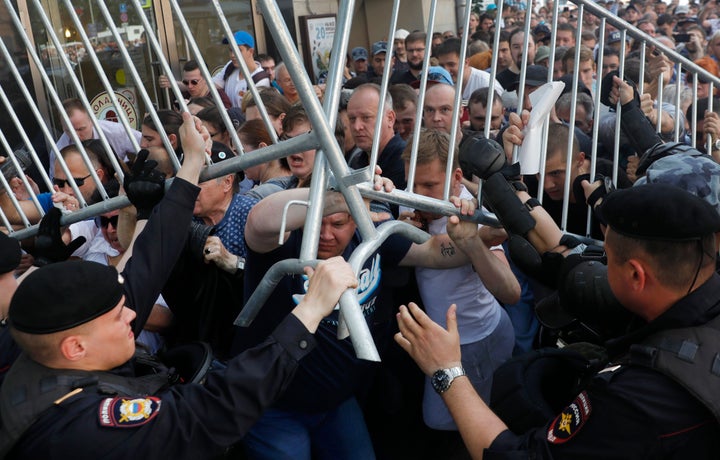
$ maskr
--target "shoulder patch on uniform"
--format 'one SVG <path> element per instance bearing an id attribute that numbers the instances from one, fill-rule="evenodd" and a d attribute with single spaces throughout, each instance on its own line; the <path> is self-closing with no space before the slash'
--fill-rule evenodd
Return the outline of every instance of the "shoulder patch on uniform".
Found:
<path id="1" fill-rule="evenodd" d="M 100 404 L 98 416 L 100 425 L 104 427 L 127 428 L 132 428 L 146 424 L 154 418 L 160 410 L 161 404 L 161 400 L 156 397 L 136 398 L 132 399 L 124 397 L 104 398 Z"/>
<path id="2" fill-rule="evenodd" d="M 577 396 L 575 400 L 562 411 L 550 425 L 547 435 L 547 440 L 554 444 L 561 444 L 566 442 L 576 435 L 586 422 L 592 411 L 592 407 L 588 397 L 587 392 L 583 391 Z"/>

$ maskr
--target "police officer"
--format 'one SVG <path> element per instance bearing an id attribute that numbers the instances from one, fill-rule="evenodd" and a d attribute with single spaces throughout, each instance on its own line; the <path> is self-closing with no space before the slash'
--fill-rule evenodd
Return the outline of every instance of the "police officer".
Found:
<path id="1" fill-rule="evenodd" d="M 90 262 L 63 262 L 47 266 L 31 274 L 18 288 L 10 304 L 10 325 L 13 336 L 24 352 L 7 375 L 0 398 L 0 457 L 9 452 L 6 458 L 38 459 L 59 458 L 183 458 L 193 459 L 210 458 L 240 439 L 267 406 L 274 402 L 293 377 L 299 360 L 315 347 L 314 334 L 321 319 L 332 311 L 343 291 L 357 286 L 357 280 L 349 265 L 339 257 L 320 263 L 315 271 L 306 269 L 310 284 L 307 295 L 264 343 L 231 360 L 226 370 L 209 372 L 204 384 L 168 385 L 167 375 L 157 374 L 136 378 L 130 365 L 135 349 L 135 311 L 127 307 L 123 279 L 113 268 Z"/>
<path id="2" fill-rule="evenodd" d="M 7 313 L 11 297 L 17 288 L 17 283 L 14 273 L 21 261 L 21 249 L 18 241 L 0 232 L 0 385 L 2 384 L 5 374 L 9 369 L 12 363 L 19 353 L 19 349 L 10 336 L 9 329 L 7 323 Z"/>
<path id="3" fill-rule="evenodd" d="M 640 318 L 631 333 L 609 344 L 613 356 L 624 356 L 618 362 L 598 373 L 587 387 L 559 414 L 543 426 L 522 434 L 513 434 L 474 392 L 460 365 L 460 355 L 454 305 L 448 310 L 447 330 L 434 323 L 416 306 L 402 307 L 398 316 L 400 330 L 395 339 L 431 378 L 450 410 L 473 457 L 498 458 L 717 458 L 720 454 L 720 408 L 714 395 L 718 366 L 715 362 L 720 346 L 720 277 L 715 273 L 716 233 L 720 231 L 720 216 L 706 201 L 668 184 L 648 184 L 608 194 L 600 208 L 600 215 L 608 227 L 605 246 L 608 262 L 608 278 L 612 291 L 623 306 Z"/>

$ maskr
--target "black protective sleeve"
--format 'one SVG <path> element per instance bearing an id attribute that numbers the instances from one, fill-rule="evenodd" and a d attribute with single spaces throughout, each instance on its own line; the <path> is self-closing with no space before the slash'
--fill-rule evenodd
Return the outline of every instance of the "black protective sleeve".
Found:
<path id="1" fill-rule="evenodd" d="M 637 101 L 633 100 L 622 106 L 621 111 L 621 129 L 630 141 L 638 156 L 641 156 L 646 150 L 663 141 L 649 120 L 642 111 Z"/>
<path id="2" fill-rule="evenodd" d="M 134 325 L 134 331 L 136 335 L 142 330 L 157 299 L 184 247 L 195 201 L 200 191 L 199 187 L 182 179 L 176 178 L 160 203 L 155 207 L 144 229 L 134 242 L 133 253 L 122 274 L 125 280 L 126 305 L 134 309 L 137 315 Z"/>

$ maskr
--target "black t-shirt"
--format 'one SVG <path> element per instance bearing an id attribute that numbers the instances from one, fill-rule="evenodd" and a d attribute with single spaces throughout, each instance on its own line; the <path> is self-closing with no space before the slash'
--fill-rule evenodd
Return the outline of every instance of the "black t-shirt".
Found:
<path id="1" fill-rule="evenodd" d="M 403 83 L 407 84 L 411 84 L 415 81 L 420 80 L 416 76 L 412 74 L 408 67 L 408 69 L 403 71 L 396 70 L 391 77 L 391 84 L 399 84 Z"/>
<path id="2" fill-rule="evenodd" d="M 501 72 L 496 75 L 496 79 L 502 86 L 504 88 L 509 91 L 513 88 L 519 77 L 519 74 L 514 72 L 507 68 Z"/>
<path id="3" fill-rule="evenodd" d="M 385 147 L 378 156 L 377 163 L 381 168 L 383 176 L 392 180 L 396 188 L 401 189 L 405 189 L 406 185 L 405 174 L 405 164 L 401 157 L 402 153 L 406 146 L 406 142 L 397 133 L 388 142 Z M 349 166 L 354 169 L 360 169 L 369 166 L 369 154 L 363 151 L 359 151 L 350 158 L 349 162 Z"/>
<path id="4" fill-rule="evenodd" d="M 349 397 L 367 383 L 368 372 L 375 364 L 357 358 L 349 338 L 337 340 L 338 309 L 331 314 L 322 320 L 315 335 L 319 346 L 301 361 L 297 374 L 277 406 L 281 408 L 313 412 L 329 410 Z M 381 281 L 383 266 L 397 266 L 407 253 L 412 243 L 408 240 L 392 234 L 367 261 L 359 276 L 358 299 L 371 332 L 375 332 L 384 317 L 378 311 L 392 308 L 390 300 L 382 291 Z M 307 289 L 307 277 L 303 275 L 289 275 L 282 279 L 249 327 L 237 328 L 233 350 L 236 354 L 261 342 L 288 313 L 297 305 Z M 248 248 L 248 257 L 246 262 L 245 289 L 246 300 L 251 296 L 267 271 L 278 261 L 298 257 L 302 240 L 302 232 L 298 230 L 292 232 L 285 244 L 271 252 L 263 254 L 257 253 Z M 343 254 L 347 260 L 360 242 L 357 232 Z"/>

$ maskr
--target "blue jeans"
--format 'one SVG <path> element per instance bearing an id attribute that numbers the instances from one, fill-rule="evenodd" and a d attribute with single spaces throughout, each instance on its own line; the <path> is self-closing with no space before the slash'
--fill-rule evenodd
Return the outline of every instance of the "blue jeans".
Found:
<path id="1" fill-rule="evenodd" d="M 253 460 L 299 460 L 324 459 L 331 460 L 342 459 L 373 460 L 375 456 L 372 444 L 359 406 L 354 397 L 342 402 L 337 408 L 326 412 L 309 413 L 272 409 L 268 409 L 247 434 L 243 441 L 249 458 Z"/>
<path id="2" fill-rule="evenodd" d="M 476 342 L 461 345 L 461 361 L 469 379 L 480 397 L 485 401 L 489 402 L 494 371 L 502 364 L 512 356 L 514 341 L 513 326 L 506 312 L 502 308 L 500 321 L 494 331 L 488 336 Z M 423 399 L 423 417 L 425 422 L 430 428 L 438 430 L 457 430 L 457 427 L 445 403 L 432 387 L 429 377 L 426 376 Z"/>

